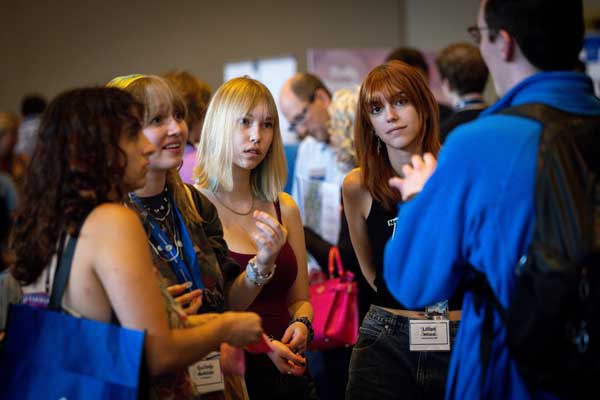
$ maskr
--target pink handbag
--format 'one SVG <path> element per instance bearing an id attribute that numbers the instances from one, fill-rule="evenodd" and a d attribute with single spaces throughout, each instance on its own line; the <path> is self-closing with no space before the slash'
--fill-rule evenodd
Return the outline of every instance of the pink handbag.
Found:
<path id="1" fill-rule="evenodd" d="M 330 249 L 328 263 L 328 278 L 320 282 L 311 283 L 309 288 L 310 294 L 310 299 L 314 312 L 314 319 L 312 323 L 314 331 L 314 337 L 310 350 L 322 350 L 355 345 L 358 335 L 358 296 L 357 285 L 354 281 L 354 274 L 350 271 L 344 271 L 338 247 L 334 246 Z M 334 263 L 337 267 L 338 277 L 334 277 Z"/>

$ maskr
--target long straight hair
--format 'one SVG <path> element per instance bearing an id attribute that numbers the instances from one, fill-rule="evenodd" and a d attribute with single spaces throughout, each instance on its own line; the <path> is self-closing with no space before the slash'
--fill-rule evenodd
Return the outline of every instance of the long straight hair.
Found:
<path id="1" fill-rule="evenodd" d="M 270 92 L 263 84 L 256 80 L 245 77 L 231 79 L 223 84 L 215 93 L 209 105 L 203 127 L 197 154 L 197 165 L 195 173 L 201 186 L 214 190 L 218 187 L 230 192 L 233 188 L 233 135 L 239 129 L 238 121 L 258 105 L 264 104 L 273 119 L 273 139 L 270 147 L 263 161 L 251 171 L 250 176 L 253 194 L 262 200 L 271 201 L 276 201 L 285 184 L 287 173 L 287 165 L 279 125 L 279 120 L 276 105 Z"/>
<path id="2" fill-rule="evenodd" d="M 401 199 L 401 195 L 387 184 L 388 180 L 395 175 L 385 147 L 378 151 L 378 138 L 370 121 L 370 109 L 373 103 L 378 101 L 377 95 L 383 95 L 386 100 L 391 102 L 402 91 L 409 102 L 415 108 L 419 118 L 421 129 L 417 139 L 421 153 L 429 152 L 436 156 L 440 149 L 439 134 L 439 114 L 438 105 L 434 97 L 422 75 L 418 70 L 401 61 L 393 60 L 376 67 L 368 74 L 361 86 L 359 94 L 358 107 L 354 129 L 355 141 L 358 165 L 361 169 L 363 186 L 368 190 L 372 197 L 381 203 L 385 209 L 391 210 Z"/>

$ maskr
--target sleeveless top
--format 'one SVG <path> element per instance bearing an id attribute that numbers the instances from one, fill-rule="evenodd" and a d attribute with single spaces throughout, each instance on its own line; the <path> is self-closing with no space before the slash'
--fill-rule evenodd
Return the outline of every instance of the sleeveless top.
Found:
<path id="1" fill-rule="evenodd" d="M 375 272 L 375 285 L 377 289 L 372 302 L 375 305 L 388 308 L 399 309 L 408 309 L 392 296 L 383 277 L 383 259 L 386 243 L 394 234 L 397 218 L 398 211 L 394 209 L 389 211 L 384 208 L 381 203 L 374 199 L 367 220 L 367 229 L 372 251 L 372 255 Z M 462 306 L 462 300 L 465 290 L 462 283 L 449 300 L 449 310 L 461 310 Z"/>
<path id="2" fill-rule="evenodd" d="M 381 203 L 373 199 L 370 211 L 366 220 L 368 236 L 372 251 L 372 259 L 375 270 L 375 279 L 374 283 L 377 289 L 372 299 L 372 304 L 383 307 L 397 309 L 407 309 L 401 304 L 391 295 L 383 278 L 383 257 L 386 243 L 392 236 L 394 232 L 397 218 L 397 212 L 393 209 L 389 211 L 384 208 Z"/>
<path id="3" fill-rule="evenodd" d="M 182 398 L 191 399 L 201 399 L 200 395 L 196 393 L 186 367 L 178 370 L 153 377 L 146 383 L 149 385 L 148 398 L 154 400 L 173 400 Z M 36 281 L 29 285 L 23 286 L 23 303 L 40 308 L 46 308 L 47 304 L 54 281 L 54 277 L 57 265 L 57 255 L 54 254 L 49 264 L 42 272 Z M 186 325 L 186 315 L 181 307 L 168 292 L 166 282 L 155 267 L 154 270 L 165 307 L 165 311 L 171 329 L 183 329 Z M 74 306 L 70 300 L 66 289 L 61 304 L 64 311 L 75 317 L 86 317 L 74 310 Z M 113 318 L 112 322 L 120 325 L 111 307 Z"/>
<path id="4" fill-rule="evenodd" d="M 276 268 L 273 278 L 263 286 L 259 294 L 247 310 L 256 313 L 261 317 L 264 330 L 266 334 L 271 336 L 278 340 L 282 338 L 287 328 L 291 318 L 286 301 L 288 293 L 296 279 L 298 268 L 294 251 L 286 240 L 275 261 Z M 230 256 L 237 261 L 240 266 L 240 274 L 244 271 L 248 261 L 256 254 L 247 254 L 237 253 L 229 250 Z M 268 364 L 272 365 L 271 361 L 263 354 L 256 355 L 247 353 L 248 365 L 254 365 L 259 364 L 263 365 Z M 278 221 L 282 224 L 280 205 L 278 201 L 274 203 Z"/>

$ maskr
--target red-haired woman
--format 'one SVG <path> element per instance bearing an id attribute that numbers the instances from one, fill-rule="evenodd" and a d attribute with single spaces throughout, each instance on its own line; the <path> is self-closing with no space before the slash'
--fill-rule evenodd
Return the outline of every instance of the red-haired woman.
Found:
<path id="1" fill-rule="evenodd" d="M 386 184 L 393 176 L 402 176 L 402 166 L 410 161 L 412 156 L 428 152 L 437 155 L 440 148 L 438 136 L 438 109 L 436 101 L 420 73 L 412 67 L 399 61 L 390 61 L 375 68 L 368 74 L 360 89 L 355 126 L 355 139 L 358 167 L 349 173 L 343 182 L 343 197 L 352 243 L 365 278 L 376 291 L 371 307 L 360 328 L 359 338 L 353 350 L 350 367 L 346 399 L 392 399 L 401 395 L 406 398 L 443 398 L 450 352 L 409 351 L 410 320 L 424 320 L 432 310 L 448 319 L 458 319 L 457 312 L 448 311 L 447 302 L 429 310 L 408 310 L 391 295 L 383 279 L 383 258 L 386 241 L 394 234 L 397 212 L 396 205 L 402 202 L 401 195 Z M 455 333 L 457 324 L 451 323 L 450 330 Z M 460 309 L 460 305 L 451 303 L 451 309 Z"/>

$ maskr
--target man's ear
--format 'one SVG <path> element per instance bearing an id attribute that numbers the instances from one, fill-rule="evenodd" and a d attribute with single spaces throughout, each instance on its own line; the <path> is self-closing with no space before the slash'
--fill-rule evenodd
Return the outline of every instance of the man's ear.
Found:
<path id="1" fill-rule="evenodd" d="M 498 39 L 501 43 L 501 47 L 502 57 L 504 61 L 512 61 L 514 57 L 515 53 L 515 49 L 516 43 L 514 39 L 508 32 L 504 30 L 500 30 L 498 33 Z"/>
<path id="2" fill-rule="evenodd" d="M 328 93 L 323 88 L 319 88 L 315 90 L 315 100 L 318 100 L 322 102 L 326 107 L 330 105 L 331 99 Z"/>

